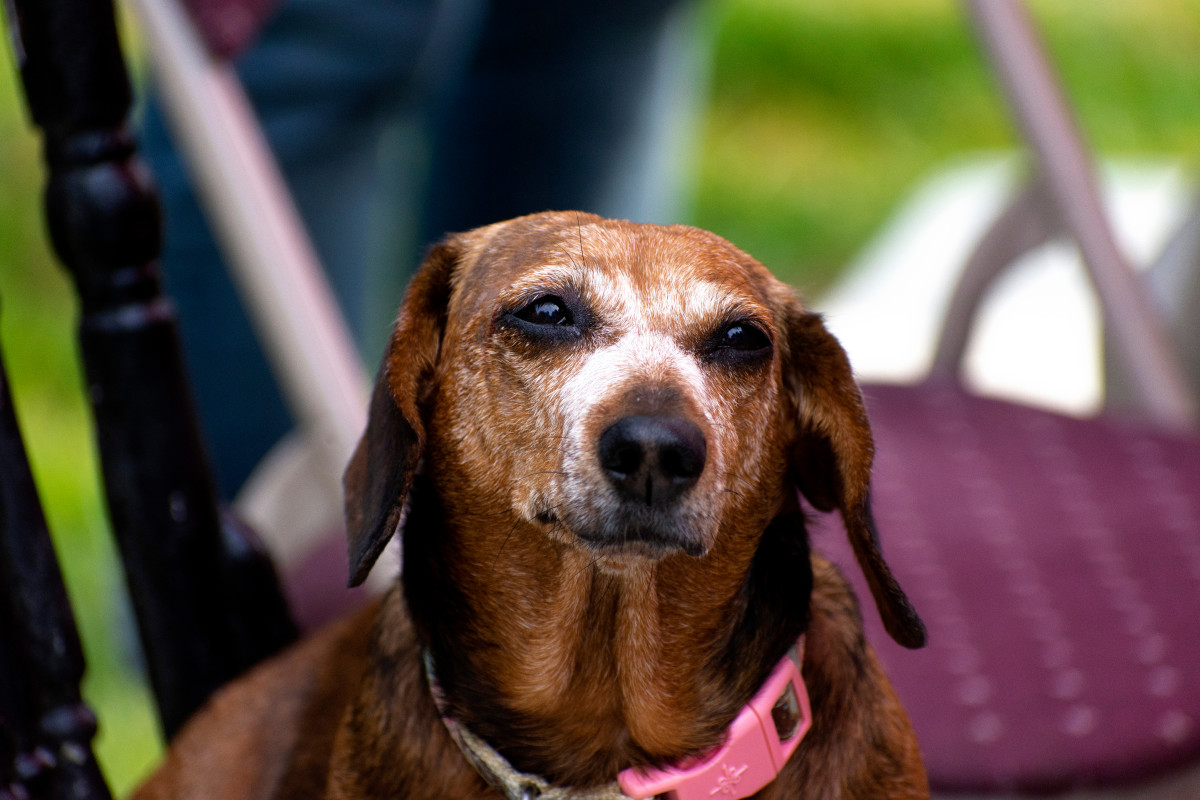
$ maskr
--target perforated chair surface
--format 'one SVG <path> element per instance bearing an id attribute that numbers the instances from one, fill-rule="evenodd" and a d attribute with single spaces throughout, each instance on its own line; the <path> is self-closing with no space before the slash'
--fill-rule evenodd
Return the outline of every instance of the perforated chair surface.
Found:
<path id="1" fill-rule="evenodd" d="M 867 631 L 914 722 L 934 791 L 967 793 L 1012 792 L 1039 794 L 1084 786 L 1130 785 L 1200 764 L 1200 442 L 1109 419 L 1082 420 L 970 395 L 949 385 L 925 384 L 918 387 L 864 386 L 877 446 L 872 498 L 886 556 L 929 628 L 930 645 L 920 652 L 905 651 L 890 642 L 869 603 L 863 608 Z M 868 598 L 835 515 L 821 515 L 814 523 L 814 545 L 834 559 Z"/>

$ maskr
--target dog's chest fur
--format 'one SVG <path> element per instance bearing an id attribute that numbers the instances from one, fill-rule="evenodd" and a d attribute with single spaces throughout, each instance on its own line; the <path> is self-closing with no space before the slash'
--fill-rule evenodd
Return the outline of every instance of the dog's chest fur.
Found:
<path id="1" fill-rule="evenodd" d="M 188 725 L 174 743 L 166 766 L 137 793 L 139 800 L 178 797 L 219 797 L 227 799 L 324 797 L 351 800 L 371 798 L 446 799 L 500 798 L 468 765 L 445 730 L 427 690 L 416 633 L 400 593 L 395 590 L 351 620 L 327 630 L 220 693 L 207 712 Z M 927 798 L 917 750 L 906 718 L 872 656 L 849 622 L 857 617 L 857 604 L 840 575 L 826 561 L 814 559 L 815 580 L 804 673 L 813 702 L 814 726 L 783 774 L 759 796 L 765 798 Z M 253 727 L 244 722 L 249 708 L 260 714 Z"/>

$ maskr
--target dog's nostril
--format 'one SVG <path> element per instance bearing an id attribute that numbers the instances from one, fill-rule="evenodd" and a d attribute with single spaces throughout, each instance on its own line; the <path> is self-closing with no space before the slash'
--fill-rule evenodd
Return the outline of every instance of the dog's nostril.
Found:
<path id="1" fill-rule="evenodd" d="M 635 441 L 619 441 L 613 446 L 608 448 L 607 452 L 602 450 L 601 457 L 602 464 L 609 472 L 626 475 L 636 472 L 642 466 L 643 456 L 642 447 Z"/>
<path id="2" fill-rule="evenodd" d="M 685 479 L 698 477 L 703 470 L 705 453 L 703 440 L 701 438 L 699 450 L 694 446 L 686 445 L 682 447 L 669 447 L 660 451 L 660 462 L 662 470 L 669 476 Z"/>
<path id="3" fill-rule="evenodd" d="M 598 443 L 599 459 L 611 482 L 626 498 L 648 505 L 660 505 L 673 500 L 696 483 L 703 471 L 706 457 L 706 443 L 702 432 L 692 423 L 684 419 L 667 417 L 630 416 L 619 420 L 604 431 Z"/>

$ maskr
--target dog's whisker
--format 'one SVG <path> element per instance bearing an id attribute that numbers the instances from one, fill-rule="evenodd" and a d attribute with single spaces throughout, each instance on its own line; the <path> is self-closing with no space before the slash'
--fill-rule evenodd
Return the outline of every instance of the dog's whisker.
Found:
<path id="1" fill-rule="evenodd" d="M 566 477 L 567 473 L 563 471 L 555 470 L 546 470 L 542 471 L 536 471 L 525 473 L 517 477 L 517 480 L 522 480 L 536 476 L 547 475 L 556 475 L 562 477 Z"/>
<path id="2" fill-rule="evenodd" d="M 514 520 L 513 524 L 501 544 L 492 563 L 489 573 L 489 581 L 494 577 L 497 564 L 505 548 L 519 524 L 519 520 Z"/>
<path id="3" fill-rule="evenodd" d="M 573 253 L 564 245 L 557 248 L 577 271 L 582 269 L 582 265 L 576 261 Z"/>
<path id="4" fill-rule="evenodd" d="M 586 262 L 582 232 L 582 223 L 579 215 L 577 212 L 576 219 L 576 230 L 579 247 L 579 254 L 581 263 Z"/>

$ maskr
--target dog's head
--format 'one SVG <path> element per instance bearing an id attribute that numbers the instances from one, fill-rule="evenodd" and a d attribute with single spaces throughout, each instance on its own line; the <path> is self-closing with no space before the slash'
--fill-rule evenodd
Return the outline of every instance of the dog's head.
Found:
<path id="1" fill-rule="evenodd" d="M 616 570 L 643 559 L 703 558 L 735 541 L 752 541 L 776 515 L 793 505 L 797 487 L 818 510 L 839 509 L 888 631 L 910 648 L 924 643 L 924 629 L 880 554 L 868 498 L 873 446 L 864 407 L 844 352 L 822 323 L 759 263 L 712 233 L 692 228 L 637 225 L 573 213 L 548 213 L 518 219 L 451 237 L 433 249 L 408 290 L 372 398 L 368 428 L 345 474 L 352 585 L 361 582 L 400 523 L 405 499 L 420 461 L 440 491 L 466 502 L 502 508 L 516 527 L 589 552 L 601 567 Z"/>

